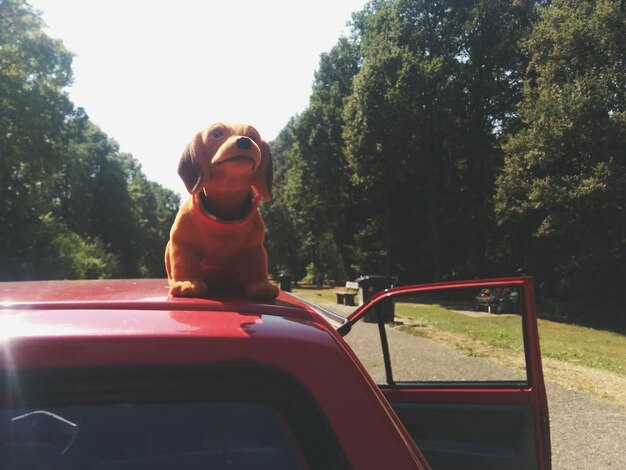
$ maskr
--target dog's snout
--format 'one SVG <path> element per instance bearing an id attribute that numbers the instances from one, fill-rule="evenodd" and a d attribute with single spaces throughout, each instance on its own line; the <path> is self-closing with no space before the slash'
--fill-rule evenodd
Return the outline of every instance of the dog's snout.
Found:
<path id="1" fill-rule="evenodd" d="M 252 142 L 250 138 L 246 137 L 239 137 L 236 142 L 238 148 L 247 150 L 251 148 L 252 144 Z"/>

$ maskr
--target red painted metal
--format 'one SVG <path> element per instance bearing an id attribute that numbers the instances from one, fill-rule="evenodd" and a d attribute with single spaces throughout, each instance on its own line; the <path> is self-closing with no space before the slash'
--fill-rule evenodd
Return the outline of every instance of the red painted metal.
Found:
<path id="1" fill-rule="evenodd" d="M 543 457 L 538 467 L 545 470 L 551 469 L 551 453 L 548 404 L 543 375 L 534 293 L 534 286 L 532 277 L 513 277 L 507 278 L 455 281 L 412 286 L 403 286 L 384 290 L 375 295 L 352 313 L 348 318 L 348 323 L 353 326 L 372 306 L 388 298 L 404 295 L 460 288 L 479 288 L 505 286 L 518 286 L 523 288 L 525 310 L 523 316 L 523 326 L 528 386 L 521 388 L 491 388 L 487 385 L 483 388 L 445 388 L 445 386 L 420 387 L 410 388 L 410 385 L 404 385 L 400 388 L 383 386 L 382 391 L 389 402 L 477 404 L 528 404 L 533 406 L 537 454 Z"/>
<path id="2" fill-rule="evenodd" d="M 88 367 L 174 365 L 254 364 L 279 369 L 293 376 L 307 388 L 324 412 L 353 468 L 429 468 L 427 463 L 381 393 L 340 337 L 324 318 L 288 294 L 283 294 L 274 302 L 262 303 L 225 296 L 208 299 L 168 299 L 164 280 L 137 281 L 67 281 L 0 284 L 0 368 L 10 370 L 13 378 L 19 370 Z M 354 432 L 363 429 L 377 430 L 368 433 Z"/>

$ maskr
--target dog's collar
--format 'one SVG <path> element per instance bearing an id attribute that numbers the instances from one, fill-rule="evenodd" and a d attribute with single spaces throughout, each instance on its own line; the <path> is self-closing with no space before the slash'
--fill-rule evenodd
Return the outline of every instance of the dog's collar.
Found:
<path id="1" fill-rule="evenodd" d="M 251 192 L 249 209 L 245 216 L 239 219 L 229 220 L 222 219 L 211 213 L 206 207 L 203 201 L 205 195 L 201 192 L 192 197 L 193 205 L 194 210 L 201 219 L 207 223 L 226 225 L 233 225 L 244 224 L 254 216 L 260 203 L 262 196 L 252 188 Z"/>

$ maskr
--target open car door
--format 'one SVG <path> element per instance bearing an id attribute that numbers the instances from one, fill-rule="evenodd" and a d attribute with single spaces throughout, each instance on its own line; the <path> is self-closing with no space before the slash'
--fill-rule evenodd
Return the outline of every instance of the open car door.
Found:
<path id="1" fill-rule="evenodd" d="M 473 281 L 452 282 L 393 288 L 377 294 L 350 315 L 339 331 L 360 358 L 429 462 L 433 469 L 551 469 L 548 407 L 542 370 L 533 285 L 531 277 Z"/>

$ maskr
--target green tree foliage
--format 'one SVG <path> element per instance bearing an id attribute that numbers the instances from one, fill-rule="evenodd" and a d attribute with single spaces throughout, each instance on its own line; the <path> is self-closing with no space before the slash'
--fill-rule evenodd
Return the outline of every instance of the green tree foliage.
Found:
<path id="1" fill-rule="evenodd" d="M 608 0 L 592 2 L 578 1 L 556 1 L 542 10 L 540 19 L 524 47 L 531 61 L 520 109 L 524 128 L 509 139 L 506 145 L 506 164 L 497 182 L 496 213 L 505 233 L 512 258 L 527 270 L 538 275 L 548 290 L 562 295 L 610 298 L 626 286 L 626 173 L 626 20 L 622 2 Z"/>
<path id="2" fill-rule="evenodd" d="M 140 277 L 164 275 L 163 250 L 180 201 L 178 195 L 147 179 L 138 163 L 131 155 L 120 153 L 118 144 L 91 123 L 81 123 L 73 133 L 65 150 L 62 168 L 57 177 L 58 188 L 56 192 L 58 196 L 55 212 L 66 221 L 72 230 L 91 239 L 98 239 L 119 260 L 114 277 Z"/>
<path id="3" fill-rule="evenodd" d="M 271 257 L 280 262 L 281 268 L 300 278 L 307 270 L 315 278 L 344 279 L 346 250 L 348 239 L 349 207 L 354 204 L 349 183 L 347 165 L 343 152 L 343 100 L 351 92 L 352 79 L 358 68 L 358 50 L 347 39 L 342 38 L 330 52 L 322 55 L 309 106 L 303 113 L 292 121 L 272 145 L 276 164 L 276 186 L 280 187 L 275 200 L 267 210 L 269 220 L 268 249 Z M 283 241 L 278 249 L 278 230 Z M 286 237 L 294 238 L 297 234 L 296 242 L 289 242 Z"/>
<path id="4" fill-rule="evenodd" d="M 303 278 L 306 273 L 305 269 L 308 262 L 303 244 L 306 236 L 304 232 L 305 220 L 301 212 L 300 204 L 295 204 L 301 198 L 299 187 L 302 177 L 301 165 L 292 156 L 291 148 L 294 144 L 292 130 L 296 119 L 292 119 L 271 144 L 274 167 L 274 185 L 281 189 L 273 192 L 273 199 L 270 203 L 261 206 L 266 227 L 266 233 L 265 242 L 269 260 L 269 270 L 275 274 L 288 273 L 298 279 Z"/>
<path id="5" fill-rule="evenodd" d="M 40 16 L 23 0 L 1 0 L 0 5 L 0 194 L 3 202 L 0 209 L 0 279 L 128 277 L 164 275 L 163 251 L 179 202 L 177 195 L 147 180 L 138 163 L 129 155 L 120 153 L 117 144 L 91 123 L 82 109 L 76 109 L 67 96 L 72 77 L 71 66 L 72 56 L 59 41 L 52 40 L 43 33 Z"/>
<path id="6" fill-rule="evenodd" d="M 529 30 L 532 7 L 531 2 L 479 1 L 407 1 L 376 2 L 355 17 L 355 28 L 362 47 L 363 63 L 346 106 L 346 155 L 354 175 L 354 182 L 369 213 L 356 228 L 358 240 L 372 240 L 372 247 L 360 246 L 363 266 L 378 253 L 381 239 L 388 250 L 377 271 L 394 271 L 406 280 L 437 279 L 454 273 L 473 274 L 485 269 L 486 246 L 492 227 L 492 183 L 501 164 L 498 136 L 514 121 L 516 100 L 520 95 L 519 65 L 523 60 L 516 43 Z"/>
<path id="7" fill-rule="evenodd" d="M 438 280 L 450 276 L 470 277 L 525 272 L 534 275 L 544 296 L 594 301 L 612 299 L 626 287 L 626 66 L 626 16 L 622 0 L 583 1 L 413 0 L 374 0 L 353 16 L 351 38 L 342 40 L 330 54 L 322 56 L 309 107 L 286 128 L 277 157 L 282 169 L 277 184 L 278 203 L 270 213 L 268 232 L 275 235 L 277 222 L 288 228 L 281 239 L 273 238 L 271 251 L 298 263 L 291 273 L 354 277 L 361 274 L 386 273 L 399 275 L 402 282 Z"/>
<path id="8" fill-rule="evenodd" d="M 135 234 L 133 240 L 134 248 L 139 255 L 138 260 L 138 276 L 143 277 L 165 276 L 164 261 L 164 244 L 169 238 L 170 229 L 173 223 L 180 204 L 180 197 L 175 193 L 154 182 L 148 180 L 141 170 L 140 166 L 134 158 L 126 154 L 123 159 L 127 177 L 127 189 L 130 200 L 131 215 L 135 228 Z"/>
<path id="9" fill-rule="evenodd" d="M 41 260 L 37 266 L 38 273 L 43 279 L 58 278 L 75 278 L 86 279 L 115 277 L 121 270 L 119 257 L 112 253 L 97 239 L 90 239 L 79 235 L 68 228 L 63 221 L 56 218 L 49 212 L 41 219 L 50 237 L 50 243 L 42 254 Z"/>
<path id="10" fill-rule="evenodd" d="M 39 261 L 39 253 L 49 242 L 49 235 L 41 218 L 51 197 L 48 177 L 59 163 L 56 146 L 62 135 L 62 130 L 67 120 L 72 118 L 73 107 L 64 90 L 71 82 L 71 54 L 64 49 L 61 43 L 48 38 L 41 30 L 41 21 L 22 0 L 5 0 L 0 3 L 0 195 L 2 202 L 0 213 L 0 252 L 2 277 L 10 277 L 11 270 L 16 269 L 25 274 L 33 274 Z"/>
<path id="11" fill-rule="evenodd" d="M 288 167 L 277 180 L 279 199 L 270 212 L 282 210 L 297 229 L 301 265 L 312 267 L 308 270 L 335 278 L 378 272 L 399 274 L 405 281 L 435 279 L 454 273 L 474 274 L 485 269 L 488 241 L 493 235 L 493 182 L 503 160 L 498 137 L 515 125 L 516 105 L 520 98 L 525 58 L 516 44 L 528 33 L 533 15 L 534 2 L 478 1 L 473 2 L 404 0 L 400 1 L 373 1 L 353 17 L 351 38 L 342 38 L 331 52 L 322 56 L 315 80 L 309 107 L 289 125 L 290 142 L 275 156 Z M 270 221 L 269 232 L 275 231 Z"/>

